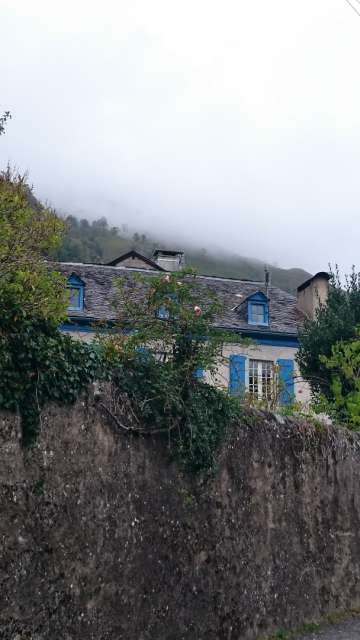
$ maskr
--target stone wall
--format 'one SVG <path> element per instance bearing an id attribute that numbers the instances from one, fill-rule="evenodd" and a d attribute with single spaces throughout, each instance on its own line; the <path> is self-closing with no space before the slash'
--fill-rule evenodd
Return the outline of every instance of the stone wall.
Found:
<path id="1" fill-rule="evenodd" d="M 233 429 L 220 455 L 218 473 L 205 483 L 184 474 L 168 459 L 167 442 L 129 437 L 116 431 L 91 398 L 68 409 L 50 408 L 43 416 L 39 445 L 30 452 L 22 452 L 19 445 L 19 426 L 15 417 L 3 414 L 0 420 L 0 637 L 5 640 L 249 640 L 320 618 L 331 611 L 360 607 L 360 459 L 358 439 L 330 429 L 319 432 L 314 427 L 289 421 L 283 423 L 260 413 L 250 414 L 245 423 Z"/>

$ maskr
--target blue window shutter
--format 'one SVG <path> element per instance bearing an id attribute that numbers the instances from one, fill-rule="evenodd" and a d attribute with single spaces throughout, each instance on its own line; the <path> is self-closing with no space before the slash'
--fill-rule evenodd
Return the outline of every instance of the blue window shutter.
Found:
<path id="1" fill-rule="evenodd" d="M 241 355 L 230 355 L 230 373 L 229 390 L 232 395 L 240 395 L 245 392 L 246 384 L 245 370 L 246 362 L 246 357 Z"/>
<path id="2" fill-rule="evenodd" d="M 204 369 L 200 368 L 198 368 L 194 371 L 193 376 L 194 378 L 201 379 L 204 377 Z"/>
<path id="3" fill-rule="evenodd" d="M 277 362 L 279 369 L 279 377 L 280 385 L 281 389 L 279 399 L 281 405 L 287 405 L 292 403 L 294 399 L 294 361 L 289 359 L 279 359 Z"/>

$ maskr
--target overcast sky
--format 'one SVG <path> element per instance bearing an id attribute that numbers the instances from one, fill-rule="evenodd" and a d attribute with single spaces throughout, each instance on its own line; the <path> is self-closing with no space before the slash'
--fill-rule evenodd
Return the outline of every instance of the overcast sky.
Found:
<path id="1" fill-rule="evenodd" d="M 57 3 L 44 0 L 0 0 L 0 112 L 9 108 L 14 116 L 0 140 L 0 164 L 8 161 L 29 172 L 38 196 L 64 211 L 94 218 L 104 215 L 116 226 L 126 222 L 138 229 L 173 235 L 178 245 L 185 237 L 202 246 L 219 246 L 247 255 L 278 262 L 279 266 L 301 266 L 312 271 L 326 268 L 329 261 L 336 261 L 346 270 L 354 262 L 360 269 L 360 18 L 344 0 L 107 0 L 63 0 Z M 351 1 L 360 12 L 360 0 Z"/>

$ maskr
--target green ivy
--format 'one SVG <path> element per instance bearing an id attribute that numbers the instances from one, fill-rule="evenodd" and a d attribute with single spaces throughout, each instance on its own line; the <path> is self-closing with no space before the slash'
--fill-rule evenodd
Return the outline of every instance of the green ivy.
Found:
<path id="1" fill-rule="evenodd" d="M 222 391 L 200 381 L 196 381 L 189 394 L 188 402 L 184 408 L 183 428 L 176 435 L 176 442 L 175 455 L 188 470 L 196 473 L 214 471 L 216 467 L 216 454 L 219 446 L 223 440 L 229 427 L 241 414 L 239 402 Z"/>
<path id="2" fill-rule="evenodd" d="M 241 415 L 241 405 L 237 399 L 218 389 L 194 378 L 184 386 L 184 382 L 172 362 L 160 363 L 149 353 L 137 355 L 134 360 L 114 367 L 113 378 L 114 385 L 129 398 L 139 423 L 149 433 L 164 434 L 169 443 L 172 456 L 179 461 L 186 470 L 197 473 L 214 471 L 216 465 L 216 456 L 218 448 L 225 436 L 227 428 Z"/>
<path id="3" fill-rule="evenodd" d="M 315 410 L 319 412 L 324 412 L 331 416 L 337 422 L 345 423 L 349 429 L 360 430 L 360 336 L 358 335 L 356 339 L 347 342 L 343 341 L 334 344 L 332 348 L 332 352 L 330 357 L 320 356 L 320 361 L 330 373 L 330 393 L 319 396 L 315 405 Z"/>
<path id="4" fill-rule="evenodd" d="M 103 360 L 99 346 L 81 343 L 62 333 L 51 323 L 41 322 L 29 323 L 16 326 L 12 332 L 7 331 L 0 335 L 0 408 L 19 413 L 21 417 L 23 446 L 31 446 L 37 437 L 41 409 L 49 402 L 55 402 L 60 404 L 73 403 L 88 384 L 104 375 Z"/>
<path id="5" fill-rule="evenodd" d="M 193 271 L 139 278 L 130 282 L 124 277 L 119 284 L 117 333 L 103 340 L 113 371 L 113 381 L 119 390 L 126 393 L 131 402 L 138 421 L 149 433 L 165 433 L 173 455 L 189 470 L 196 472 L 208 472 L 215 467 L 217 450 L 224 437 L 227 427 L 240 413 L 240 402 L 196 376 L 196 372 L 200 369 L 216 377 L 219 365 L 226 364 L 222 355 L 225 342 L 241 341 L 232 334 L 220 331 L 215 327 L 216 319 L 221 313 L 221 306 L 215 296 L 196 277 Z M 159 308 L 163 312 L 159 318 Z"/>

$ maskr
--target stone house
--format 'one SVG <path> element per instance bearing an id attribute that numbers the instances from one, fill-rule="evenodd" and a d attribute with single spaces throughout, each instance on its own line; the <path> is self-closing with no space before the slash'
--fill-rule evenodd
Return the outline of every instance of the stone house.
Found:
<path id="1" fill-rule="evenodd" d="M 295 399 L 305 405 L 310 399 L 309 388 L 299 375 L 295 358 L 298 347 L 298 333 L 305 316 L 313 317 L 320 302 L 326 302 L 328 290 L 329 275 L 324 272 L 318 273 L 298 287 L 297 297 L 271 285 L 269 274 L 265 272 L 264 281 L 260 282 L 199 275 L 196 280 L 206 290 L 211 289 L 222 303 L 224 311 L 216 326 L 251 340 L 247 346 L 240 343 L 228 344 L 224 346 L 223 358 L 216 379 L 209 381 L 228 390 L 233 394 L 241 393 L 245 389 L 257 400 L 269 400 L 274 393 L 274 380 L 278 382 L 280 404 L 289 404 Z M 133 250 L 106 264 L 59 263 L 55 266 L 67 277 L 71 295 L 67 321 L 62 325 L 62 329 L 81 339 L 90 340 L 94 334 L 94 323 L 104 320 L 110 327 L 116 320 L 113 305 L 116 289 L 115 281 L 120 275 L 130 279 L 139 272 L 151 277 L 161 272 L 178 271 L 184 266 L 184 252 L 156 250 L 151 260 Z"/>

